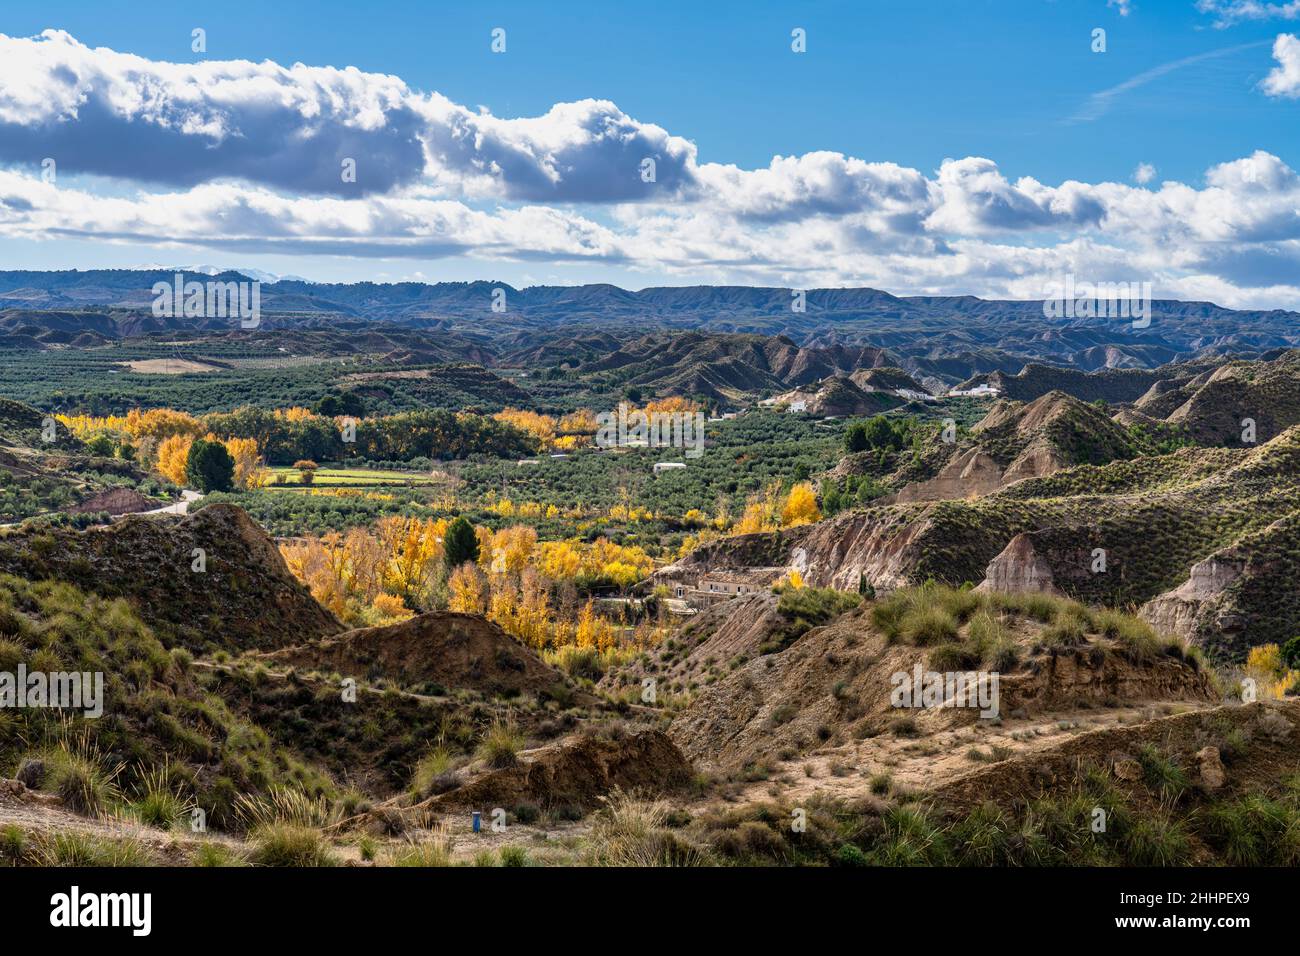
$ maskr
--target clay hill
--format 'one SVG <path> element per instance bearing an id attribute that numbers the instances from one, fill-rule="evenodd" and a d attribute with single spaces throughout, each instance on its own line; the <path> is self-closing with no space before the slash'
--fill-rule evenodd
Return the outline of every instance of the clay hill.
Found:
<path id="1" fill-rule="evenodd" d="M 614 729 L 609 732 L 589 731 L 520 753 L 510 766 L 494 768 L 482 762 L 468 766 L 463 775 L 467 782 L 413 805 L 414 809 L 444 811 L 454 808 L 505 807 L 528 803 L 546 808 L 594 811 L 610 793 L 617 791 L 662 795 L 684 792 L 693 775 L 692 765 L 663 731 Z"/>
<path id="2" fill-rule="evenodd" d="M 218 503 L 183 518 L 169 515 L 130 516 L 105 527 L 83 531 L 29 526 L 0 533 L 0 571 L 31 580 L 56 579 L 105 597 L 123 597 L 166 644 L 183 646 L 195 651 L 235 650 L 278 647 L 339 632 L 342 627 L 289 572 L 272 539 L 239 507 Z"/>
<path id="3" fill-rule="evenodd" d="M 978 708 L 943 706 L 901 708 L 891 699 L 896 675 L 925 671 L 980 670 L 999 673 L 997 712 L 1003 720 L 1023 720 L 1096 708 L 1123 709 L 1176 700 L 1200 708 L 1218 702 L 1218 694 L 1198 661 L 1136 619 L 1113 612 L 1094 612 L 1067 601 L 954 591 L 930 586 L 838 613 L 832 610 L 818 624 L 805 620 L 792 638 L 789 626 L 823 596 L 794 592 L 728 601 L 725 613 L 710 614 L 680 636 L 684 650 L 667 651 L 668 663 L 696 688 L 689 704 L 674 717 L 668 733 L 688 757 L 702 766 L 733 771 L 767 762 L 803 760 L 852 750 L 861 764 L 868 749 L 881 752 L 866 759 L 876 762 L 917 736 L 958 735 L 983 722 Z M 645 669 L 658 672 L 661 663 L 652 660 Z"/>
<path id="4" fill-rule="evenodd" d="M 916 393 L 926 393 L 924 386 L 901 368 L 888 366 L 857 370 L 848 377 L 863 391 L 881 391 L 894 394 L 909 392 Z"/>
<path id="5" fill-rule="evenodd" d="M 1097 370 L 1066 368 L 1031 362 L 1014 375 L 996 371 L 972 377 L 954 387 L 958 390 L 966 390 L 984 385 L 997 389 L 999 396 L 1018 401 L 1032 401 L 1051 391 L 1060 391 L 1086 402 L 1101 400 L 1112 404 L 1135 402 L 1152 388 L 1171 380 L 1182 380 L 1214 366 L 1210 362 L 1192 363 L 1185 364 L 1163 365 L 1156 368 L 1108 368 Z"/>
<path id="6" fill-rule="evenodd" d="M 268 664 L 326 671 L 359 678 L 376 673 L 406 688 L 469 689 L 489 695 L 516 696 L 523 693 L 571 697 L 576 694 L 568 677 L 542 661 L 537 654 L 506 634 L 498 625 L 475 615 L 434 610 L 392 625 L 351 630 L 315 641 L 267 653 L 261 658 Z"/>
<path id="7" fill-rule="evenodd" d="M 999 399 L 969 432 L 954 435 L 952 441 L 945 441 L 941 430 L 917 448 L 881 457 L 872 452 L 849 454 L 828 474 L 832 479 L 858 473 L 877 474 L 891 495 L 884 500 L 888 503 L 958 499 L 987 494 L 1026 478 L 1045 476 L 1065 467 L 1083 464 L 1100 464 L 1135 457 L 1143 448 L 1128 428 L 1112 419 L 1108 411 L 1054 390 L 1029 403 Z"/>
<path id="8" fill-rule="evenodd" d="M 785 336 L 772 336 L 684 332 L 650 334 L 629 343 L 611 353 L 578 366 L 578 374 L 614 373 L 621 383 L 661 395 L 702 396 L 726 403 L 742 402 L 760 394 L 784 391 L 793 386 L 808 385 L 833 375 L 842 375 L 889 364 L 883 351 L 877 348 L 840 346 L 821 348 L 801 348 Z"/>
<path id="9" fill-rule="evenodd" d="M 1244 418 L 1255 421 L 1257 440 L 1267 440 L 1285 428 L 1300 422 L 1300 350 L 1283 349 L 1269 351 L 1252 360 L 1203 357 L 1144 369 L 1109 369 L 1089 371 L 1031 364 L 1013 376 L 997 371 L 970 379 L 957 387 L 963 389 L 985 384 L 997 388 L 1002 398 L 1032 402 L 1054 389 L 1086 402 L 1100 401 L 1123 406 L 1118 417 L 1124 423 L 1166 423 L 1199 444 L 1240 447 Z"/>
<path id="10" fill-rule="evenodd" d="M 1172 381 L 1151 389 L 1134 403 L 1135 411 L 1178 427 L 1199 444 L 1241 447 L 1246 421 L 1254 422 L 1255 441 L 1266 441 L 1292 425 L 1300 424 L 1300 351 L 1289 350 L 1270 360 L 1228 362 L 1184 380 Z"/>
<path id="11" fill-rule="evenodd" d="M 1199 656 L 1130 615 L 1093 609 L 1056 597 L 973 592 L 927 584 L 843 610 L 844 597 L 806 589 L 738 598 L 701 614 L 658 659 L 636 665 L 691 674 L 697 689 L 672 720 L 667 734 L 700 769 L 724 781 L 722 804 L 701 796 L 687 803 L 691 835 L 731 861 L 889 866 L 963 863 L 987 866 L 1100 862 L 1152 865 L 1296 861 L 1295 852 L 1268 850 L 1281 825 L 1244 823 L 1242 811 L 1264 807 L 1280 821 L 1295 819 L 1295 801 L 1285 782 L 1300 766 L 1295 750 L 1300 703 L 1290 699 L 1245 705 L 1223 697 L 1221 684 Z M 998 674 L 998 714 L 984 717 L 950 693 L 924 707 L 900 706 L 890 697 L 898 677 L 964 668 Z M 812 840 L 781 836 L 788 816 L 802 807 L 815 819 Z M 831 602 L 819 624 L 806 621 L 794 639 L 773 640 L 822 602 Z M 1102 837 L 1088 827 L 1089 814 L 1100 805 L 1108 825 Z M 712 666 L 719 651 L 735 655 L 722 667 Z"/>
<path id="12" fill-rule="evenodd" d="M 1181 594 L 1186 597 L 1222 592 L 1231 612 L 1212 614 L 1223 626 L 1180 628 L 1217 658 L 1241 660 L 1251 645 L 1287 639 L 1300 628 L 1300 603 L 1286 587 L 1268 595 L 1268 584 L 1291 572 L 1296 551 L 1292 542 L 1300 479 L 1300 427 L 1292 427 L 1270 441 L 1249 449 L 1183 448 L 1171 454 L 1064 468 L 1042 477 L 1024 479 L 981 497 L 879 505 L 785 532 L 736 537 L 702 547 L 658 573 L 664 580 L 764 569 L 773 578 L 798 561 L 809 583 L 855 591 L 863 581 L 884 590 L 933 579 L 954 584 L 990 582 L 990 588 L 1058 592 L 1091 604 L 1111 606 L 1145 605 L 1195 579 Z M 1236 577 L 1194 571 L 1202 562 L 1220 555 L 1219 567 L 1241 568 Z M 1206 619 L 1185 609 L 1175 616 L 1166 610 L 1164 619 L 1186 622 Z"/>

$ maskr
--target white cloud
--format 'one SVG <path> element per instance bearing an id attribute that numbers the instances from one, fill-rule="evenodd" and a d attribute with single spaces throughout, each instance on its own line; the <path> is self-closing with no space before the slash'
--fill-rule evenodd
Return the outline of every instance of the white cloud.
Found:
<path id="1" fill-rule="evenodd" d="M 1196 7 L 1201 12 L 1215 15 L 1217 19 L 1214 24 L 1215 28 L 1224 29 L 1242 21 L 1265 21 L 1274 19 L 1293 20 L 1300 19 L 1300 0 L 1289 0 L 1283 3 L 1263 2 L 1263 0 L 1198 0 Z"/>
<path id="2" fill-rule="evenodd" d="M 520 200 L 594 201 L 629 200 L 680 189 L 690 183 L 695 147 L 655 125 L 638 123 L 605 100 L 559 104 L 540 117 L 502 119 L 458 105 L 439 94 L 418 94 L 397 77 L 346 69 L 237 60 L 170 63 L 83 45 L 65 32 L 49 30 L 34 38 L 0 37 L 0 160 L 35 162 L 50 155 L 62 169 L 170 185 L 192 185 L 230 177 L 298 192 L 361 195 L 422 183 L 453 193 L 493 193 Z M 638 166 L 647 156 L 657 160 L 656 184 L 643 183 Z M 341 164 L 350 157 L 357 163 L 356 183 L 344 183 Z"/>
<path id="3" fill-rule="evenodd" d="M 1143 162 L 1128 183 L 1009 179 L 991 157 L 952 157 L 931 172 L 827 151 L 776 157 L 759 169 L 699 160 L 693 143 L 597 99 L 557 104 L 540 116 L 510 120 L 467 109 L 436 93 L 414 93 L 397 77 L 343 70 L 240 61 L 169 64 L 81 45 L 64 33 L 28 40 L 0 39 L 0 157 L 20 166 L 0 173 L 0 238 L 86 240 L 176 250 L 176 262 L 201 252 L 530 262 L 603 264 L 692 280 L 811 285 L 875 285 L 895 292 L 1035 297 L 1066 271 L 1098 281 L 1151 280 L 1158 294 L 1196 294 L 1230 305 L 1293 306 L 1300 289 L 1300 176 L 1278 157 L 1263 151 L 1211 167 L 1201 183 L 1155 182 L 1156 170 Z M 339 187 L 338 157 L 354 153 L 365 188 L 355 193 Z M 58 184 L 41 182 L 34 164 L 47 155 L 59 160 Z M 642 182 L 641 160 L 656 158 L 656 182 Z M 1278 61 L 1286 62 L 1294 48 L 1279 37 Z"/>
<path id="4" fill-rule="evenodd" d="M 1131 0 L 1107 0 L 1107 6 L 1115 8 L 1121 17 L 1127 17 L 1132 11 L 1132 5 Z"/>
<path id="5" fill-rule="evenodd" d="M 1300 38 L 1292 34 L 1281 34 L 1276 38 L 1273 48 L 1273 55 L 1279 64 L 1262 80 L 1261 87 L 1268 95 L 1290 98 L 1300 98 Z"/>

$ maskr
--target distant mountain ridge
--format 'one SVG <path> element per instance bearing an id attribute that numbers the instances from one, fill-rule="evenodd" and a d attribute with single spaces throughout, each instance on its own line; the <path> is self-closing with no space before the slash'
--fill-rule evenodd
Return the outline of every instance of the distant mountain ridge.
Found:
<path id="1" fill-rule="evenodd" d="M 260 284 L 262 318 L 256 336 L 289 332 L 346 333 L 353 340 L 375 331 L 393 340 L 378 352 L 394 354 L 394 362 L 465 361 L 499 367 L 591 369 L 615 357 L 657 387 L 654 361 L 634 344 L 644 336 L 671 333 L 767 337 L 757 351 L 801 350 L 809 368 L 777 370 L 781 356 L 736 355 L 731 345 L 718 346 L 693 340 L 705 353 L 687 362 L 670 361 L 676 381 L 664 383 L 667 392 L 719 396 L 787 389 L 871 366 L 871 362 L 836 357 L 836 350 L 877 350 L 927 390 L 938 392 L 961 382 L 1002 380 L 1005 395 L 1028 401 L 1055 388 L 1086 397 L 1057 377 L 1039 375 L 1022 389 L 1014 379 L 1035 365 L 1115 377 L 1095 396 L 1134 402 L 1152 383 L 1138 373 L 1172 364 L 1229 357 L 1251 358 L 1300 345 L 1300 311 L 1236 311 L 1205 302 L 1153 301 L 1149 328 L 1135 328 L 1126 320 L 1099 318 L 1048 319 L 1039 301 L 996 301 L 967 296 L 898 296 L 872 288 L 810 289 L 734 286 L 654 287 L 633 291 L 606 284 L 517 288 L 502 282 L 317 283 L 285 279 Z M 230 319 L 153 316 L 154 283 L 174 283 L 176 271 L 160 270 L 0 271 L 0 348 L 90 347 L 118 339 L 180 333 L 231 334 Z M 182 272 L 182 281 L 248 281 L 245 272 Z M 638 353 L 645 368 L 634 370 Z"/>
<path id="2" fill-rule="evenodd" d="M 516 288 L 507 283 L 490 281 L 423 283 L 316 283 L 288 279 L 262 284 L 263 308 L 272 311 L 314 311 L 396 321 L 516 313 L 559 321 L 595 316 L 653 318 L 670 326 L 704 313 L 713 321 L 781 318 L 795 327 L 823 320 L 849 321 L 858 319 L 934 321 L 939 329 L 945 321 L 959 316 L 979 324 L 1025 318 L 1063 330 L 1119 326 L 1113 320 L 1081 319 L 1050 323 L 1044 318 L 1041 300 L 986 300 L 971 296 L 897 296 L 871 287 L 803 290 L 803 310 L 796 312 L 790 288 L 738 286 L 651 287 L 634 292 L 607 284 Z M 139 308 L 151 305 L 154 282 L 171 282 L 177 273 L 170 270 L 70 270 L 66 271 L 0 271 L 0 307 L 49 309 L 97 307 Z M 1234 331 L 1244 344 L 1260 344 L 1241 331 L 1242 323 L 1252 323 L 1264 337 L 1289 322 L 1295 335 L 1300 313 L 1285 310 L 1238 311 L 1200 301 L 1154 300 L 1152 328 L 1141 339 L 1153 339 L 1170 331 L 1157 329 L 1162 318 L 1213 324 L 1232 315 L 1239 321 Z M 193 281 L 248 279 L 245 272 L 201 272 L 180 273 Z M 492 313 L 493 292 L 499 289 L 505 293 L 505 313 Z"/>

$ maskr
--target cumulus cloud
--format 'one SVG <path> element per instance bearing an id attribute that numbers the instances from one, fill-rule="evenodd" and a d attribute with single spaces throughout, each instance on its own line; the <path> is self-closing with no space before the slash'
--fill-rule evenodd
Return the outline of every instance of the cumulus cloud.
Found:
<path id="1" fill-rule="evenodd" d="M 1068 182 L 1055 189 L 1049 188 L 1028 177 L 1012 184 L 1001 173 L 994 162 L 986 158 L 971 157 L 959 160 L 945 160 L 939 170 L 937 184 L 938 203 L 926 222 L 930 230 L 970 234 L 992 233 L 1045 228 L 1096 225 L 1105 210 L 1082 184 Z"/>
<path id="2" fill-rule="evenodd" d="M 1300 38 L 1292 34 L 1281 34 L 1276 38 L 1273 48 L 1273 55 L 1278 64 L 1262 81 L 1261 87 L 1268 95 L 1289 98 L 1300 98 Z"/>
<path id="3" fill-rule="evenodd" d="M 744 218 L 769 221 L 788 221 L 815 215 L 869 215 L 897 225 L 910 222 L 919 227 L 918 217 L 930 203 L 930 184 L 921 172 L 889 163 L 870 163 L 835 152 L 819 151 L 796 157 L 775 157 L 767 168 L 747 171 L 733 165 L 707 164 L 698 170 L 699 190 L 694 198 Z"/>
<path id="4" fill-rule="evenodd" d="M 85 46 L 66 34 L 51 31 L 26 41 L 0 37 L 0 160 L 17 166 L 0 172 L 0 236 L 36 241 L 65 238 L 182 249 L 302 255 L 598 263 L 689 279 L 803 286 L 873 285 L 901 293 L 1036 298 L 1067 272 L 1096 281 L 1153 281 L 1157 294 L 1206 296 L 1228 305 L 1293 306 L 1300 285 L 1300 175 L 1279 157 L 1262 151 L 1213 166 L 1199 183 L 1155 182 L 1156 170 L 1144 162 L 1127 182 L 1045 182 L 1032 176 L 1008 177 L 992 157 L 957 156 L 928 171 L 826 151 L 776 157 L 760 169 L 700 160 L 692 143 L 600 99 L 557 104 L 539 117 L 503 118 L 457 105 L 439 94 L 412 91 L 400 78 L 345 69 L 237 61 L 172 64 Z M 58 161 L 59 180 L 44 183 L 34 165 L 48 155 Z M 358 184 L 352 189 L 338 175 L 347 156 L 357 159 Z M 1294 47 L 1278 38 L 1277 61 L 1289 63 Z M 119 179 L 105 190 L 101 176 Z"/>
<path id="5" fill-rule="evenodd" d="M 463 107 L 438 94 L 418 94 L 397 77 L 357 70 L 236 60 L 170 63 L 84 45 L 63 31 L 48 30 L 34 38 L 0 37 L 0 160 L 35 162 L 53 156 L 62 169 L 186 187 L 227 177 L 307 193 L 362 195 L 414 184 L 430 184 L 451 193 L 496 193 L 518 200 L 593 201 L 630 200 L 683 188 L 690 183 L 695 147 L 657 126 L 638 123 L 605 100 L 560 104 L 541 117 L 504 119 Z M 639 172 L 644 158 L 656 160 L 656 181 L 647 184 Z M 350 158 L 356 165 L 355 183 L 344 181 L 343 163 Z"/>
<path id="6" fill-rule="evenodd" d="M 236 248 L 257 252 L 318 253 L 336 255 L 434 257 L 475 253 L 485 257 L 619 260 L 622 256 L 618 237 L 607 228 L 575 214 L 542 206 L 525 206 L 486 212 L 454 200 L 377 196 L 355 201 L 328 197 L 286 197 L 264 188 L 230 184 L 207 184 L 182 192 L 144 194 L 133 198 L 99 196 L 86 191 L 58 186 L 12 172 L 0 172 L 0 233 L 36 240 L 56 237 Z"/>

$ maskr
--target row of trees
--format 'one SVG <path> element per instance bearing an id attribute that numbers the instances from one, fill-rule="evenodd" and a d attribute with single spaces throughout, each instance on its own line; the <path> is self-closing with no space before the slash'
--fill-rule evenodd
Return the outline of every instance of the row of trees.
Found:
<path id="1" fill-rule="evenodd" d="M 211 434 L 226 439 L 252 440 L 268 464 L 287 465 L 299 460 L 333 461 L 348 457 L 399 462 L 420 458 L 460 459 L 475 455 L 517 459 L 538 451 L 539 440 L 509 422 L 475 414 L 436 410 L 421 410 L 371 418 L 330 417 L 302 408 L 267 410 L 248 406 L 233 411 L 196 417 L 174 409 L 133 410 L 126 416 L 61 416 L 60 420 L 81 440 L 95 443 L 99 454 L 115 449 L 125 457 L 141 456 L 150 467 L 157 458 L 157 449 L 168 437 L 187 436 L 192 439 Z"/>

